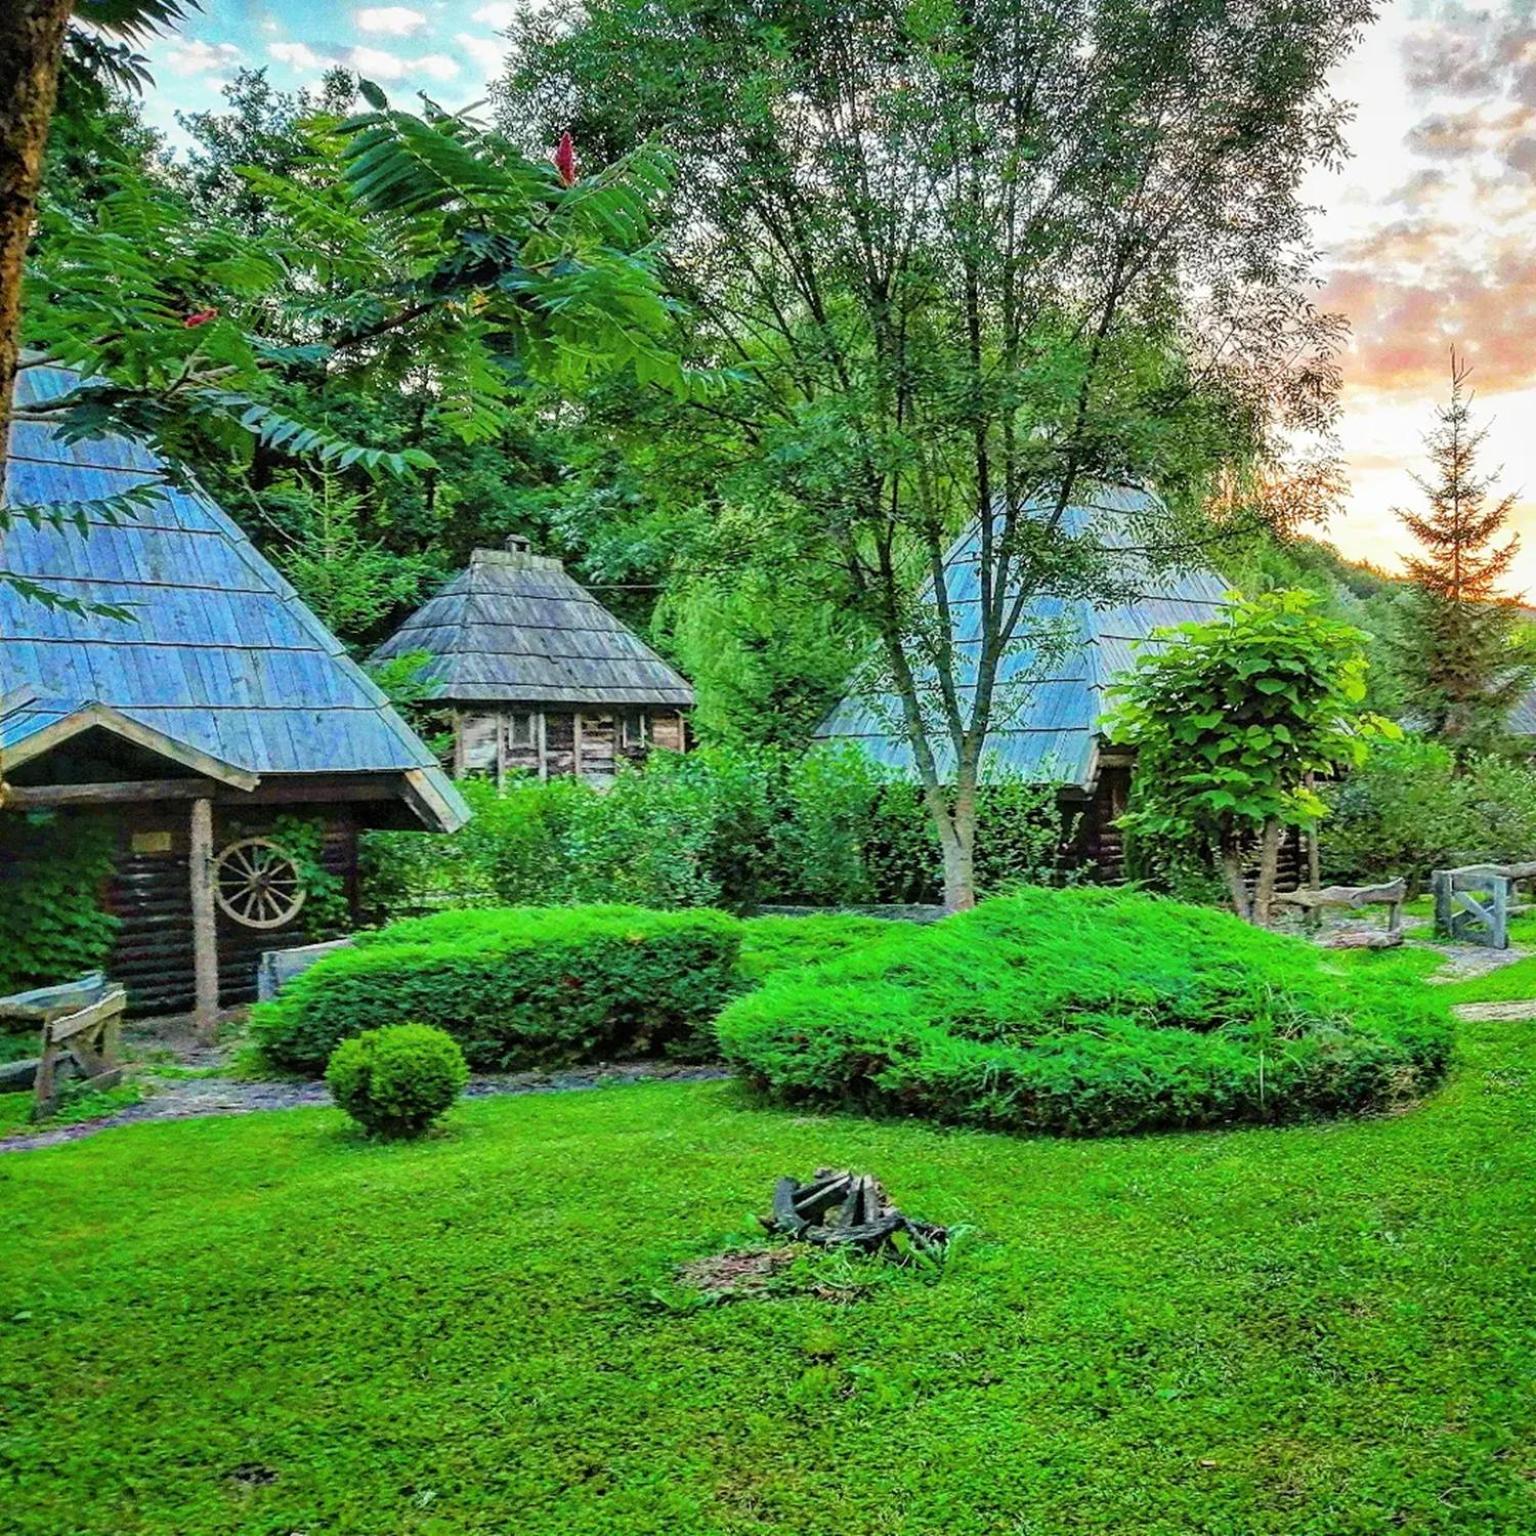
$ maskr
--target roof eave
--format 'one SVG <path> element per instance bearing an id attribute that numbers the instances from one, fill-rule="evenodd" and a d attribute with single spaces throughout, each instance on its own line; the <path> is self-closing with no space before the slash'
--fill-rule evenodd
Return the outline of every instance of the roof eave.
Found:
<path id="1" fill-rule="evenodd" d="M 85 731 L 98 728 L 175 763 L 207 779 L 243 791 L 253 790 L 260 782 L 260 775 L 240 766 L 215 757 L 194 746 L 140 722 L 108 705 L 96 701 L 62 716 L 8 748 L 4 756 L 8 771 L 44 756 Z"/>

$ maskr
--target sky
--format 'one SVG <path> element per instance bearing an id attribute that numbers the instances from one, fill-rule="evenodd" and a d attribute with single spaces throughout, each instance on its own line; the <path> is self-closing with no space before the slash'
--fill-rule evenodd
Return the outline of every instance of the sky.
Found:
<path id="1" fill-rule="evenodd" d="M 1485 466 L 1502 471 L 1498 488 L 1519 495 L 1514 521 L 1524 538 L 1510 588 L 1536 601 L 1536 0 L 1386 0 L 1363 43 L 1336 73 L 1331 87 L 1355 107 L 1347 138 L 1352 157 L 1341 170 L 1314 173 L 1305 184 L 1321 256 L 1319 304 L 1351 322 L 1340 427 L 1350 486 L 1347 504 L 1325 532 L 1347 555 L 1393 569 L 1407 541 L 1392 509 L 1422 502 L 1411 475 L 1424 467 L 1423 437 L 1448 391 L 1449 353 L 1454 344 L 1472 365 L 1476 418 L 1489 429 Z M 280 88 L 313 85 L 333 62 L 355 69 L 403 101 L 420 89 L 453 109 L 481 99 L 503 56 L 497 33 L 511 19 L 512 0 L 415 0 L 414 4 L 353 5 L 332 0 L 204 0 L 204 12 L 149 49 L 157 87 L 146 100 L 147 115 L 175 139 L 175 113 L 218 105 L 220 88 L 235 68 L 265 66 Z"/>

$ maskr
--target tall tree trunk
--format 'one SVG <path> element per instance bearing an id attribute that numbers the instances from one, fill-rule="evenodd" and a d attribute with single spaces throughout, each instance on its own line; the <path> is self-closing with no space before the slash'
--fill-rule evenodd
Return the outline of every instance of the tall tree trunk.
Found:
<path id="1" fill-rule="evenodd" d="M 49 125 L 54 109 L 63 43 L 74 0 L 4 0 L 0 5 L 0 450 L 7 443 L 18 356 L 23 262 L 31 235 Z M 5 487 L 4 453 L 0 451 L 0 497 Z"/>
<path id="2" fill-rule="evenodd" d="M 1252 920 L 1259 926 L 1268 927 L 1271 921 L 1273 900 L 1277 878 L 1278 858 L 1282 829 L 1279 821 L 1271 819 L 1265 823 L 1261 838 L 1260 864 L 1253 906 Z"/>
<path id="3" fill-rule="evenodd" d="M 1220 853 L 1221 865 L 1235 913 L 1245 921 L 1253 921 L 1253 907 L 1244 873 L 1244 850 L 1238 836 L 1233 832 L 1223 837 Z"/>
<path id="4" fill-rule="evenodd" d="M 974 781 L 957 784 L 953 807 L 945 807 L 947 814 L 934 817 L 939 829 L 943 859 L 944 905 L 949 912 L 968 910 L 976 905 L 974 860 L 977 804 L 976 787 Z"/>

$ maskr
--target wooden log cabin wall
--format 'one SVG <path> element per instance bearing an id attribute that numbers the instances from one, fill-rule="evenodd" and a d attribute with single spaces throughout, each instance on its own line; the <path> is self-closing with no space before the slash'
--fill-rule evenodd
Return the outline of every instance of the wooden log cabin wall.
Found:
<path id="1" fill-rule="evenodd" d="M 544 779 L 572 775 L 598 781 L 611 778 L 621 762 L 638 766 L 654 748 L 683 752 L 687 745 L 686 718 L 680 711 L 635 708 L 622 711 L 576 711 L 541 709 L 492 711 L 463 709 L 455 712 L 455 777 L 492 777 L 501 785 L 513 773 Z"/>
<path id="2" fill-rule="evenodd" d="M 359 826 L 349 810 L 313 804 L 285 808 L 282 817 L 214 805 L 210 829 L 215 878 L 211 888 L 218 1006 L 227 1007 L 251 1001 L 255 997 L 257 965 L 262 952 L 332 936 L 357 916 Z M 171 1014 L 192 1009 L 196 1002 L 196 930 L 191 873 L 192 827 L 185 803 L 168 802 L 134 808 L 122 818 L 112 872 L 101 894 L 103 909 L 116 919 L 117 929 L 106 968 L 110 976 L 128 990 L 130 1008 L 134 1013 Z M 280 850 L 293 819 L 312 825 L 318 844 L 313 858 L 346 904 L 342 922 L 317 922 L 307 900 L 285 916 L 273 908 L 245 917 L 237 901 L 220 904 L 217 875 L 221 855 L 256 838 Z"/>
<path id="3" fill-rule="evenodd" d="M 652 749 L 687 750 L 687 714 L 693 702 L 692 687 L 645 642 L 564 571 L 560 560 L 530 553 L 524 540 L 512 539 L 505 550 L 475 550 L 469 565 L 409 618 L 373 655 L 378 662 L 416 654 L 425 657 L 422 678 L 454 721 L 454 775 L 505 780 L 514 773 L 544 778 L 574 775 L 602 784 L 625 762 L 640 763 Z"/>

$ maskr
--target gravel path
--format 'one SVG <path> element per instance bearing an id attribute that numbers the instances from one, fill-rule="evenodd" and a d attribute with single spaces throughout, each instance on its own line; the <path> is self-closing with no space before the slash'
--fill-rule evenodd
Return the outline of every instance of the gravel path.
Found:
<path id="1" fill-rule="evenodd" d="M 115 1127 L 149 1121 L 175 1120 L 324 1105 L 331 1101 L 323 1082 L 250 1082 L 231 1078 L 209 1077 L 192 1079 L 153 1079 L 146 1085 L 151 1096 L 110 1116 L 75 1124 L 18 1132 L 0 1139 L 0 1153 L 23 1151 L 75 1141 Z M 655 1081 L 688 1082 L 719 1080 L 729 1075 L 723 1067 L 654 1062 L 603 1064 L 565 1071 L 475 1076 L 466 1088 L 464 1096 L 474 1098 L 506 1095 L 578 1091 L 618 1084 Z"/>

